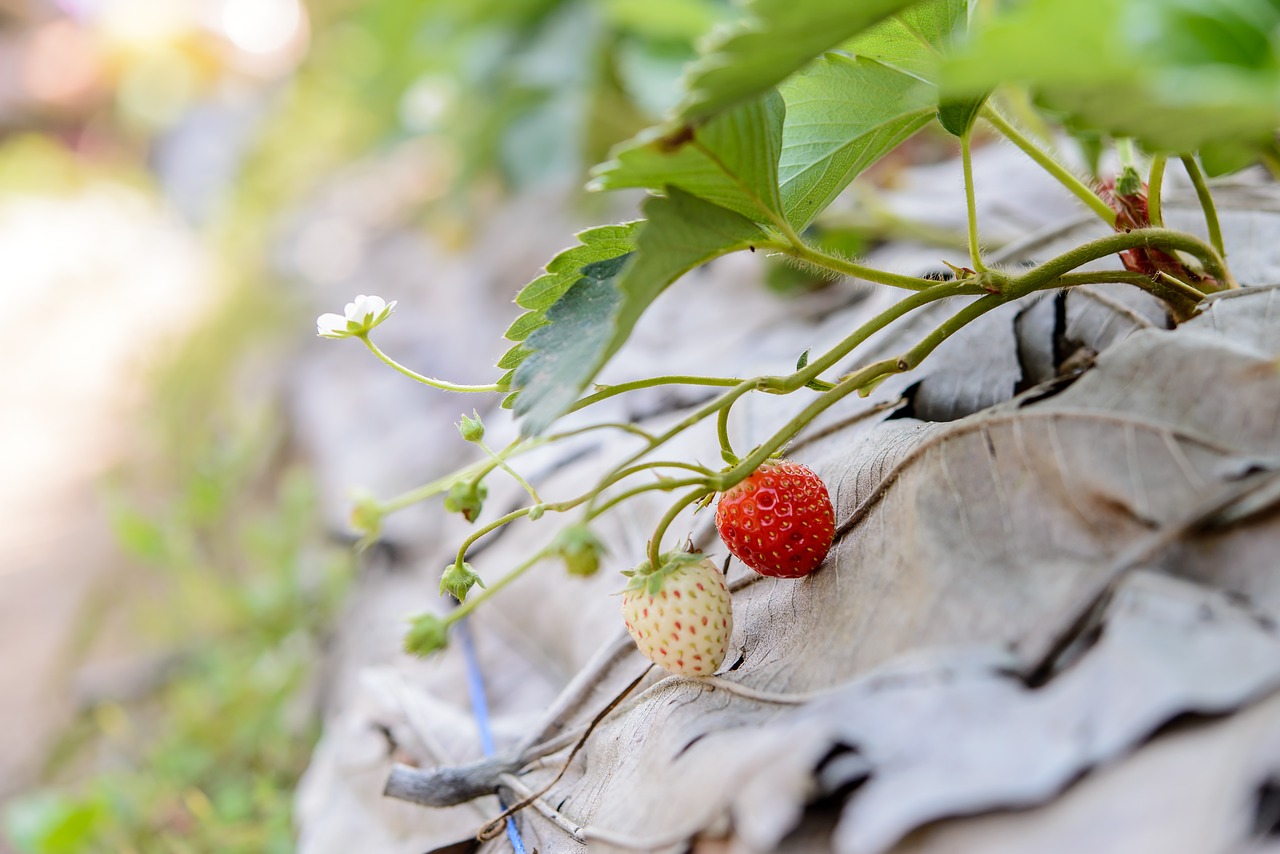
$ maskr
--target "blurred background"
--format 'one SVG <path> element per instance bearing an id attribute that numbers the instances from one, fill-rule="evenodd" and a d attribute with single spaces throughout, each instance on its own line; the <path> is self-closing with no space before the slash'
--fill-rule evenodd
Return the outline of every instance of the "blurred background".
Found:
<path id="1" fill-rule="evenodd" d="M 408 488 L 433 473 L 376 451 L 390 430 L 408 441 L 444 441 L 459 413 L 419 408 L 341 423 L 340 413 L 364 407 L 343 370 L 373 361 L 354 344 L 315 340 L 314 318 L 364 292 L 402 300 L 402 357 L 462 382 L 492 382 L 513 295 L 575 226 L 618 217 L 579 193 L 588 167 L 669 107 L 695 40 L 731 12 L 727 3 L 697 0 L 0 0 L 0 288 L 9 317 L 0 344 L 0 778 L 0 852 L 289 851 L 295 847 L 291 800 L 319 731 L 326 645 L 356 571 L 344 516 L 352 487 Z M 414 388 L 384 369 L 380 399 L 406 400 Z M 489 258 L 484 276 L 468 275 L 476 258 Z"/>

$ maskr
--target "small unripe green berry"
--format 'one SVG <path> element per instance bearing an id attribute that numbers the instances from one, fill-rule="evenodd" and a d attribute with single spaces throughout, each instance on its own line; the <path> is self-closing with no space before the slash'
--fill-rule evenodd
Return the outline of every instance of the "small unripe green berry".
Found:
<path id="1" fill-rule="evenodd" d="M 561 531 L 552 544 L 552 551 L 564 560 L 567 572 L 571 575 L 582 576 L 591 576 L 599 570 L 601 557 L 607 552 L 604 545 L 585 524 L 579 524 L 568 527 Z"/>
<path id="2" fill-rule="evenodd" d="M 449 623 L 443 618 L 433 613 L 425 613 L 412 618 L 410 628 L 404 639 L 404 648 L 407 653 L 424 657 L 447 646 Z"/>

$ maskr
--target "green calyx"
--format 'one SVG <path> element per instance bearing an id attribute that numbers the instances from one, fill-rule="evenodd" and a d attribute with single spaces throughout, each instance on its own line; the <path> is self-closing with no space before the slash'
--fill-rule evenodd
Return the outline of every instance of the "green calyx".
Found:
<path id="1" fill-rule="evenodd" d="M 706 557 L 701 552 L 671 551 L 660 554 L 656 569 L 651 560 L 646 560 L 633 569 L 622 573 L 630 578 L 626 591 L 644 590 L 648 595 L 656 596 L 661 590 L 666 577 L 681 567 L 701 562 Z"/>
<path id="2" fill-rule="evenodd" d="M 448 643 L 448 635 L 449 621 L 435 614 L 426 613 L 413 617 L 404 641 L 404 648 L 407 653 L 422 657 L 445 648 Z"/>
<path id="3" fill-rule="evenodd" d="M 449 566 L 442 576 L 440 588 L 441 594 L 449 594 L 460 602 L 465 600 L 470 589 L 478 584 L 481 588 L 485 587 L 482 579 L 474 570 L 469 563 L 459 562 Z"/>
<path id="4" fill-rule="evenodd" d="M 477 443 L 483 440 L 485 433 L 485 428 L 477 413 L 473 410 L 472 416 L 463 415 L 458 426 L 460 434 L 465 441 L 472 443 Z"/>
<path id="5" fill-rule="evenodd" d="M 444 501 L 444 506 L 447 511 L 460 513 L 469 522 L 474 521 L 481 513 L 488 490 L 484 482 L 457 481 L 450 489 Z"/>
<path id="6" fill-rule="evenodd" d="M 562 530 L 551 545 L 550 552 L 564 559 L 566 570 L 570 575 L 586 577 L 593 575 L 599 570 L 601 557 L 608 552 L 604 545 L 586 525 L 576 524 Z"/>

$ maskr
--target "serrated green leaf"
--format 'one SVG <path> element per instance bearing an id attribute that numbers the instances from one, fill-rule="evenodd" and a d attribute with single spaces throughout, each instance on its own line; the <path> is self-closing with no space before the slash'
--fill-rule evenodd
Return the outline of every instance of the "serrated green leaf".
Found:
<path id="1" fill-rule="evenodd" d="M 538 434 L 568 408 L 606 362 L 624 344 L 641 315 L 663 290 L 687 271 L 714 258 L 748 246 L 767 237 L 759 227 L 745 217 L 669 186 L 665 196 L 650 197 L 643 208 L 647 219 L 635 238 L 635 253 L 628 259 L 614 259 L 585 267 L 582 276 L 547 313 L 549 324 L 532 332 L 525 344 L 533 351 L 515 370 L 514 385 L 521 390 L 513 408 L 522 421 L 522 431 L 526 436 Z"/>
<path id="2" fill-rule="evenodd" d="M 911 5 L 911 0 L 861 0 L 857 2 L 833 2 L 829 0 L 750 0 L 743 20 L 714 34 L 704 55 L 690 67 L 687 75 L 686 96 L 679 112 L 682 121 L 689 122 L 715 113 L 756 96 L 774 86 L 818 56 L 837 46 L 897 11 Z"/>
<path id="3" fill-rule="evenodd" d="M 535 329 L 546 324 L 545 313 L 541 311 L 529 311 L 516 318 L 504 334 L 505 339 L 517 342 L 523 341 Z"/>
<path id="4" fill-rule="evenodd" d="M 511 389 L 514 376 L 514 369 L 507 371 L 495 384 L 500 391 L 510 391 Z"/>
<path id="5" fill-rule="evenodd" d="M 514 407 L 517 417 L 523 418 L 522 431 L 526 436 L 538 434 L 573 403 L 580 391 L 594 375 L 612 336 L 614 317 L 622 299 L 615 280 L 619 270 L 612 277 L 601 279 L 583 275 L 547 312 L 548 325 L 534 331 L 526 342 L 532 352 L 515 369 L 514 384 L 519 390 Z"/>
<path id="6" fill-rule="evenodd" d="M 943 55 L 949 47 L 967 28 L 968 0 L 930 0 L 909 7 L 885 19 L 842 46 L 844 50 L 908 72 L 927 80 L 934 80 Z"/>
<path id="7" fill-rule="evenodd" d="M 510 370 L 516 368 L 531 352 L 529 348 L 523 344 L 519 344 L 506 352 L 499 360 L 496 366 L 502 370 Z"/>
<path id="8" fill-rule="evenodd" d="M 829 53 L 800 75 L 787 82 L 781 90 L 788 108 L 778 172 L 785 215 L 795 228 L 802 229 L 846 187 L 854 177 L 931 120 L 936 109 L 936 94 L 931 86 L 906 73 L 863 58 L 855 59 Z"/>
<path id="9" fill-rule="evenodd" d="M 733 108 L 698 126 L 685 125 L 674 130 L 652 129 L 616 150 L 612 159 L 593 170 L 592 189 L 644 188 L 655 191 L 670 185 L 761 223 L 781 214 L 782 206 L 778 189 L 778 160 L 782 144 L 785 107 L 781 95 L 772 91 L 761 98 Z"/>
<path id="10" fill-rule="evenodd" d="M 546 272 L 525 286 L 516 297 L 516 302 L 520 307 L 533 311 L 544 311 L 557 301 L 580 277 L 582 267 L 594 262 L 623 255 L 631 251 L 639 222 L 631 222 L 626 224 L 605 226 L 588 229 L 578 234 L 579 244 L 556 255 L 545 267 Z"/>
<path id="11" fill-rule="evenodd" d="M 708 261 L 765 239 L 767 235 L 753 222 L 735 213 L 673 188 L 668 188 L 666 196 L 649 198 L 643 209 L 647 222 L 636 237 L 636 256 L 619 283 L 624 298 L 615 325 L 615 336 L 605 357 L 611 356 L 623 344 L 643 312 L 663 290 L 686 272 Z"/>
<path id="12" fill-rule="evenodd" d="M 1067 115 L 1071 122 L 1116 136 L 1134 137 L 1149 150 L 1177 153 L 1195 150 L 1206 144 L 1265 136 L 1280 125 L 1280 40 L 1273 36 L 1280 28 L 1280 4 L 1245 0 L 1031 0 L 998 13 L 959 55 L 943 63 L 941 79 L 948 96 L 975 95 L 1003 82 L 1020 81 L 1033 87 L 1044 104 Z"/>

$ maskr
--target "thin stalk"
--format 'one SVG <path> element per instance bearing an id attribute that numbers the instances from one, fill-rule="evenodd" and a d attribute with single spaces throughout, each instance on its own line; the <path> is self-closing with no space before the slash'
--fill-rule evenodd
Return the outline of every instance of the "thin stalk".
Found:
<path id="1" fill-rule="evenodd" d="M 659 522 L 649 544 L 649 558 L 651 562 L 651 566 L 656 568 L 660 566 L 661 542 L 670 526 L 684 509 L 716 491 L 703 486 L 702 488 L 695 489 L 683 496 L 674 504 L 670 507 Z"/>
<path id="2" fill-rule="evenodd" d="M 1132 248 L 1156 248 L 1183 251 L 1198 258 L 1214 278 L 1230 287 L 1236 286 L 1223 261 L 1214 248 L 1190 234 L 1162 228 L 1145 228 L 1124 232 L 1119 232 L 1085 243 L 1046 262 L 1013 279 L 1005 291 L 1012 296 L 1021 296 L 1038 289 L 1088 262 Z"/>
<path id="3" fill-rule="evenodd" d="M 975 271 L 981 272 L 987 270 L 981 258 L 978 236 L 977 217 L 972 162 L 971 144 L 972 128 L 961 136 L 961 154 L 967 213 L 967 228 L 968 248 L 971 262 Z"/>
<path id="4" fill-rule="evenodd" d="M 613 508 L 636 496 L 647 492 L 658 491 L 668 491 L 693 486 L 707 487 L 702 494 L 710 494 L 713 490 L 709 489 L 707 479 L 689 479 L 666 481 L 661 481 L 638 486 L 612 497 L 607 501 L 589 511 L 585 518 L 587 521 L 599 517 Z"/>
<path id="5" fill-rule="evenodd" d="M 726 465 L 733 466 L 738 462 L 738 458 L 733 450 L 728 433 L 728 420 L 730 409 L 724 408 L 718 413 L 717 428 L 722 458 Z"/>
<path id="6" fill-rule="evenodd" d="M 707 377 L 684 375 L 671 375 L 620 383 L 600 388 L 592 394 L 579 400 L 567 410 L 566 414 L 578 411 L 608 398 L 631 391 L 663 385 L 688 385 L 718 387 L 732 387 L 744 382 L 739 378 Z"/>
<path id="7" fill-rule="evenodd" d="M 997 307 L 1013 298 L 1004 294 L 993 294 L 981 298 L 962 309 L 938 327 L 918 344 L 901 357 L 882 360 L 868 365 L 844 378 L 834 389 L 820 396 L 745 458 L 732 470 L 721 475 L 716 485 L 718 492 L 730 488 L 746 478 L 820 414 L 845 397 L 884 376 L 909 370 L 915 367 L 948 337 L 980 315 Z"/>
<path id="8" fill-rule="evenodd" d="M 1162 210 L 1162 187 L 1167 159 L 1166 154 L 1156 154 L 1152 160 L 1148 182 L 1148 218 L 1151 226 L 1159 228 L 1163 227 Z"/>
<path id="9" fill-rule="evenodd" d="M 493 461 L 513 478 L 537 504 L 541 505 L 542 501 L 534 487 L 528 483 L 526 479 L 513 469 L 504 458 L 498 456 L 482 439 L 478 444 Z"/>
<path id="10" fill-rule="evenodd" d="M 1197 303 L 1205 297 L 1205 293 L 1197 289 L 1192 285 L 1170 276 L 1158 282 L 1150 276 L 1138 272 L 1115 270 L 1083 273 L 1068 273 L 1042 287 L 1071 287 L 1092 284 L 1120 283 L 1133 285 L 1163 299 L 1173 294 Z"/>
<path id="11" fill-rule="evenodd" d="M 1024 135 L 988 104 L 982 108 L 982 117 L 1075 195 L 1110 226 L 1114 227 L 1116 220 L 1116 212 L 1091 189 L 1055 159 L 1037 146 L 1034 142 Z"/>
<path id="12" fill-rule="evenodd" d="M 1203 173 L 1192 155 L 1182 155 L 1180 159 L 1190 178 L 1194 187 L 1205 218 L 1209 236 L 1209 241 L 1221 257 L 1225 259 L 1226 253 L 1215 205 L 1208 187 Z"/>
<path id="13" fill-rule="evenodd" d="M 549 555 L 545 549 L 538 552 L 507 574 L 475 594 L 467 596 L 466 600 L 458 607 L 451 611 L 444 619 L 445 625 L 452 625 L 468 615 L 483 603 L 521 576 L 530 568 L 538 562 Z"/>
<path id="14" fill-rule="evenodd" d="M 442 390 L 456 392 L 473 393 L 496 392 L 503 390 L 496 385 L 460 385 L 424 376 L 415 372 L 392 359 L 373 343 L 367 332 L 357 336 L 377 358 L 400 373 L 420 383 Z"/>
<path id="15" fill-rule="evenodd" d="M 883 271 L 826 253 L 803 242 L 789 243 L 771 240 L 755 244 L 760 247 L 774 250 L 817 267 L 879 284 L 910 290 L 923 290 L 935 284 L 934 280 Z"/>

